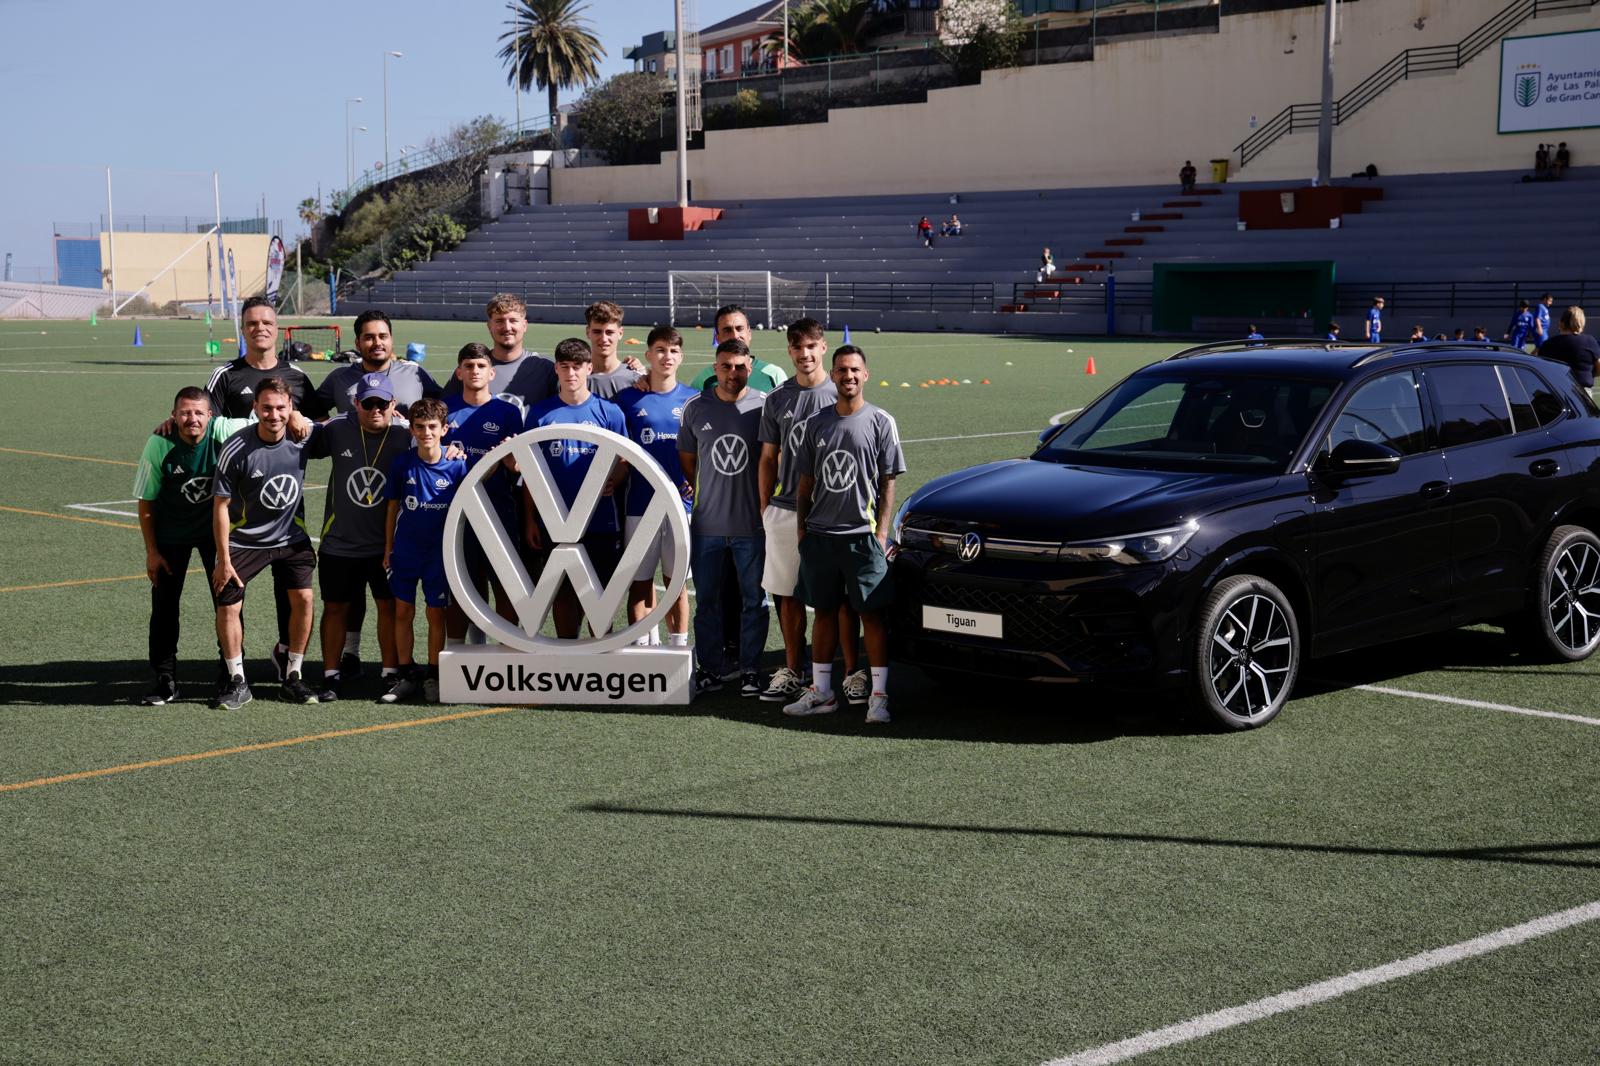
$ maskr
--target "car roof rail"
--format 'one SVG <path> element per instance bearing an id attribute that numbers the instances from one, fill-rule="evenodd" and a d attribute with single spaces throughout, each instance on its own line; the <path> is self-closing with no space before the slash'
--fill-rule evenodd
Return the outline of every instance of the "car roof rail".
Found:
<path id="1" fill-rule="evenodd" d="M 1163 362 L 1223 351 L 1238 354 L 1253 350 L 1304 349 L 1317 349 L 1331 351 L 1340 348 L 1352 348 L 1371 349 L 1371 342 L 1345 341 L 1331 341 L 1301 336 L 1265 338 L 1257 340 L 1239 339 L 1211 342 L 1186 348 L 1167 357 Z"/>
<path id="2" fill-rule="evenodd" d="M 1352 368 L 1360 367 L 1382 359 L 1415 352 L 1432 350 L 1442 345 L 1469 346 L 1473 349 L 1487 351 L 1521 355 L 1525 356 L 1529 354 L 1525 349 L 1500 342 L 1463 339 L 1442 341 L 1434 340 L 1387 345 L 1367 353 L 1351 364 Z"/>

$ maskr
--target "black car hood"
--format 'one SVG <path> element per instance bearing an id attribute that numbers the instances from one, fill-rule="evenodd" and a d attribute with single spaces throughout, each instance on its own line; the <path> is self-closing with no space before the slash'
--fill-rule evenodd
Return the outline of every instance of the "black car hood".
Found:
<path id="1" fill-rule="evenodd" d="M 910 497 L 907 513 L 978 524 L 993 534 L 1027 539 L 1078 540 L 1172 526 L 1270 491 L 1282 481 L 1280 474 L 1190 473 L 1072 465 L 1013 458 L 959 471 L 931 480 Z"/>

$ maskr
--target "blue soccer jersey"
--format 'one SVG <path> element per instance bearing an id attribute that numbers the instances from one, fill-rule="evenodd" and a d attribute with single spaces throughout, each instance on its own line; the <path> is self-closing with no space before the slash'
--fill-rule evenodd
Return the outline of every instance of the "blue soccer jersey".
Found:
<path id="1" fill-rule="evenodd" d="M 524 414 L 519 404 L 499 398 L 492 398 L 477 407 L 467 404 L 460 393 L 446 397 L 448 432 L 444 439 L 444 444 L 457 443 L 466 451 L 469 466 L 475 465 L 493 448 L 521 431 Z M 515 478 L 503 467 L 487 477 L 484 482 L 487 493 L 503 516 L 511 514 L 514 498 Z"/>
<path id="2" fill-rule="evenodd" d="M 423 575 L 442 566 L 445 517 L 458 487 L 466 477 L 468 466 L 465 460 L 442 459 L 434 463 L 425 462 L 414 449 L 395 457 L 384 490 L 385 499 L 400 502 L 390 560 L 392 571 Z"/>
<path id="3" fill-rule="evenodd" d="M 1371 342 L 1376 343 L 1380 342 L 1382 329 L 1381 312 L 1380 308 L 1372 307 L 1367 314 L 1367 318 L 1369 329 L 1369 338 Z"/>
<path id="4" fill-rule="evenodd" d="M 687 490 L 679 458 L 678 441 L 683 406 L 698 394 L 692 387 L 680 384 L 668 392 L 657 393 L 632 387 L 621 391 L 613 400 L 624 414 L 629 437 L 644 448 L 680 489 L 680 495 Z M 626 513 L 630 517 L 642 516 L 654 493 L 653 486 L 641 476 L 633 475 L 630 479 L 627 495 Z M 689 498 L 685 496 L 685 509 L 691 509 Z"/>
<path id="5" fill-rule="evenodd" d="M 1536 338 L 1540 343 L 1551 338 L 1551 317 L 1550 308 L 1541 301 L 1535 308 L 1535 314 L 1538 328 Z"/>
<path id="6" fill-rule="evenodd" d="M 1533 329 L 1534 317 L 1530 311 L 1520 311 L 1514 316 L 1508 329 L 1511 345 L 1517 347 L 1524 346 L 1528 336 Z"/>
<path id="7" fill-rule="evenodd" d="M 527 409 L 524 429 L 550 425 L 575 424 L 594 426 L 627 436 L 627 426 L 621 408 L 592 394 L 584 403 L 570 405 L 566 403 L 558 395 Z M 565 503 L 571 505 L 591 466 L 596 450 L 594 443 L 578 440 L 550 440 L 541 445 L 553 480 Z M 591 533 L 620 532 L 616 506 L 596 506 L 587 531 Z"/>

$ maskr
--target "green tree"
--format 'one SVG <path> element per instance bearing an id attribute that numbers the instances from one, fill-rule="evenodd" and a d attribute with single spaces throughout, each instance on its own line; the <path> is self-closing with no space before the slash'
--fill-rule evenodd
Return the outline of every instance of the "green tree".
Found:
<path id="1" fill-rule="evenodd" d="M 789 54 L 792 59 L 819 59 L 828 55 L 857 53 L 865 50 L 866 43 L 883 21 L 879 6 L 871 0 L 811 0 L 806 3 L 791 8 L 789 16 Z M 783 50 L 783 35 L 780 29 L 766 38 L 762 44 L 763 51 L 772 57 L 781 57 Z"/>
<path id="2" fill-rule="evenodd" d="M 578 103 L 574 117 L 579 145 L 605 153 L 611 163 L 619 165 L 637 162 L 656 153 L 661 131 L 661 115 L 667 94 L 673 89 L 671 80 L 659 74 L 625 73 L 616 76 L 589 90 Z"/>
<path id="3" fill-rule="evenodd" d="M 580 14 L 588 7 L 574 0 L 513 0 L 505 6 L 514 16 L 505 22 L 509 29 L 498 38 L 503 44 L 498 54 L 508 69 L 508 83 L 526 92 L 536 86 L 547 91 L 552 131 L 559 125 L 557 102 L 558 91 L 599 81 L 597 62 L 607 53 Z"/>
<path id="4" fill-rule="evenodd" d="M 297 205 L 298 217 L 309 226 L 314 225 L 323 215 L 315 199 L 309 198 L 304 199 Z"/>

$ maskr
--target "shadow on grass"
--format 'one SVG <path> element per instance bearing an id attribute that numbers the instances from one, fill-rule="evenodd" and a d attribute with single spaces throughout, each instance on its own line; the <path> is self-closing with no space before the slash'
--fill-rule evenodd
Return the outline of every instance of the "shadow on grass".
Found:
<path id="1" fill-rule="evenodd" d="M 1119 843 L 1151 843 L 1263 851 L 1499 863 L 1551 867 L 1600 869 L 1600 853 L 1593 859 L 1561 858 L 1560 853 L 1600 850 L 1600 840 L 1442 849 L 1367 847 L 1363 846 L 1162 834 L 1121 833 L 1037 827 L 935 822 L 717 810 L 685 809 L 597 802 L 569 808 L 575 813 L 585 813 L 870 829 L 887 829 L 926 832 L 1036 837 Z"/>
<path id="2" fill-rule="evenodd" d="M 138 705 L 142 696 L 149 690 L 155 678 L 146 661 L 140 660 L 61 661 L 0 667 L 0 706 L 83 707 Z M 211 662 L 180 662 L 177 677 L 180 692 L 179 705 L 208 704 L 218 690 L 217 666 Z M 258 699 L 276 700 L 280 685 L 267 661 L 245 661 L 248 682 Z M 355 702 L 375 701 L 383 689 L 375 666 L 370 667 L 367 675 L 349 686 L 349 698 Z M 320 679 L 320 666 L 308 663 L 308 675 Z"/>
<path id="3" fill-rule="evenodd" d="M 1374 647 L 1307 663 L 1302 669 L 1302 678 L 1314 677 L 1319 688 L 1338 688 L 1395 681 L 1406 676 L 1429 671 L 1580 678 L 1600 676 L 1600 670 L 1592 663 L 1563 664 L 1522 651 L 1517 642 L 1499 629 L 1485 626 L 1452 630 Z"/>

